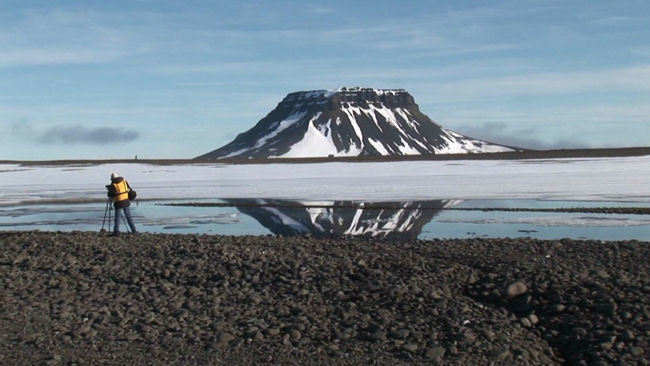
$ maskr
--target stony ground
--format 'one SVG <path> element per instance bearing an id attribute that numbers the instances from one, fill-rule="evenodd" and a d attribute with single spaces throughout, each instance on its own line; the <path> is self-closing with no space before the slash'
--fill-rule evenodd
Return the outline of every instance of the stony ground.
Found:
<path id="1" fill-rule="evenodd" d="M 517 239 L 473 239 L 395 243 L 352 239 L 318 240 L 308 238 L 242 237 L 149 234 L 127 235 L 114 239 L 98 233 L 0 232 L 0 365 L 29 364 L 135 364 L 423 364 L 648 364 L 650 329 L 650 243 Z"/>

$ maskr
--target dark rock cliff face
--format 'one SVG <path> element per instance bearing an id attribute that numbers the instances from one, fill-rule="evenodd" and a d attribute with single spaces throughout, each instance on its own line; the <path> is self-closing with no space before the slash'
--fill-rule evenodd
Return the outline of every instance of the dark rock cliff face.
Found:
<path id="1" fill-rule="evenodd" d="M 282 100 L 276 108 L 249 130 L 239 135 L 230 143 L 198 158 L 253 158 L 298 157 L 355 156 L 364 155 L 407 155 L 457 153 L 475 153 L 509 151 L 514 149 L 464 136 L 442 127 L 421 112 L 413 97 L 403 89 L 341 88 L 333 91 L 322 90 L 291 93 Z"/>

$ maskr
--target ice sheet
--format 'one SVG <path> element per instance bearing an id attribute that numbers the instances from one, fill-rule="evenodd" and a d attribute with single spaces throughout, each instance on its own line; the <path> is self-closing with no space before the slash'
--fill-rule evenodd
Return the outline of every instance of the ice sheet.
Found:
<path id="1" fill-rule="evenodd" d="M 254 165 L 228 165 L 215 163 L 186 165 L 109 164 L 87 166 L 54 166 L 26 167 L 15 165 L 0 165 L 0 205 L 30 202 L 61 202 L 105 199 L 105 187 L 112 171 L 126 177 L 141 199 L 236 198 L 278 198 L 304 200 L 365 200 L 369 201 L 433 199 L 533 199 L 650 202 L 650 156 L 618 158 L 522 160 L 462 161 L 429 161 L 407 162 L 291 164 L 281 163 Z"/>

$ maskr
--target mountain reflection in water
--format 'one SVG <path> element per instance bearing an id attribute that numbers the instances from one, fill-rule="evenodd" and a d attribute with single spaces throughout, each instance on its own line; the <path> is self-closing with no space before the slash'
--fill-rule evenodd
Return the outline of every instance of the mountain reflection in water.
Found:
<path id="1" fill-rule="evenodd" d="M 388 202 L 373 203 L 353 201 L 303 202 L 284 200 L 233 200 L 224 200 L 232 204 L 241 212 L 252 217 L 276 235 L 291 236 L 301 236 L 309 234 L 315 237 L 355 236 L 395 240 L 413 240 L 418 238 L 424 225 L 431 221 L 433 217 L 443 209 L 459 201 L 445 200 Z"/>

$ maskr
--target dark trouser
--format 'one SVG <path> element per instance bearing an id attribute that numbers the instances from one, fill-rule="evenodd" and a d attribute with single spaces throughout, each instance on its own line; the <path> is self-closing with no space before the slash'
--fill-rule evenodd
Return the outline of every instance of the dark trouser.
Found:
<path id="1" fill-rule="evenodd" d="M 126 215 L 127 222 L 131 230 L 131 232 L 137 232 L 135 225 L 134 225 L 130 210 L 130 207 L 126 206 L 128 207 L 122 208 L 115 208 L 115 216 L 114 233 L 118 233 L 121 219 L 121 215 L 123 209 L 124 212 L 125 217 Z"/>

